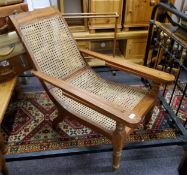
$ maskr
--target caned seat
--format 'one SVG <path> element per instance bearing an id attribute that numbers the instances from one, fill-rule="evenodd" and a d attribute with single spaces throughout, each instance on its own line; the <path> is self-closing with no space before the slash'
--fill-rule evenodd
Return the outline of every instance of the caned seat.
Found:
<path id="1" fill-rule="evenodd" d="M 145 125 L 149 119 L 146 114 L 153 108 L 157 98 L 157 94 L 160 84 L 174 81 L 174 76 L 168 74 L 126 61 L 121 62 L 105 55 L 82 49 L 78 49 L 76 43 L 71 34 L 65 21 L 57 10 L 50 8 L 46 8 L 31 12 L 10 16 L 10 18 L 16 29 L 18 34 L 30 56 L 33 63 L 33 69 L 32 73 L 40 79 L 42 84 L 50 97 L 58 109 L 58 117 L 53 122 L 54 128 L 62 121 L 65 116 L 69 116 L 74 118 L 91 128 L 103 134 L 112 141 L 113 151 L 113 168 L 115 169 L 119 168 L 122 149 L 126 142 L 128 136 L 133 129 L 138 127 L 143 121 Z M 130 87 L 126 85 L 109 81 L 102 78 L 89 67 L 84 58 L 84 54 L 92 56 L 105 61 L 107 65 L 154 81 L 153 82 L 152 88 L 147 90 L 136 87 Z"/>
<path id="2" fill-rule="evenodd" d="M 87 67 L 81 71 L 76 75 L 65 80 L 74 86 L 78 87 L 87 91 L 91 93 L 93 93 L 111 102 L 115 107 L 115 105 L 117 106 L 124 112 L 131 110 L 135 107 L 148 92 L 147 90 L 144 90 L 137 87 L 130 87 L 126 85 L 123 85 L 119 83 L 115 83 L 104 79 L 102 78 L 98 75 L 91 69 Z M 51 94 L 65 107 L 65 109 L 85 120 L 88 120 L 92 123 L 94 123 L 104 129 L 110 131 L 108 132 L 112 132 L 115 130 L 116 126 L 116 121 L 94 110 L 64 96 L 61 89 L 55 87 L 50 89 Z"/>

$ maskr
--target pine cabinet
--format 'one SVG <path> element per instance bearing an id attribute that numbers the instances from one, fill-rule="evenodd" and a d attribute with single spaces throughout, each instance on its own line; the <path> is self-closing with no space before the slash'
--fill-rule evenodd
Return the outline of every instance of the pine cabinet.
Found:
<path id="1" fill-rule="evenodd" d="M 123 54 L 124 58 L 127 60 L 134 62 L 134 63 L 143 64 L 143 61 L 146 48 L 146 43 L 147 39 L 146 37 L 143 37 L 135 39 L 122 40 L 120 43 L 120 49 Z"/>
<path id="2" fill-rule="evenodd" d="M 77 44 L 79 48 L 87 49 L 90 50 L 90 41 L 77 41 Z"/>
<path id="3" fill-rule="evenodd" d="M 123 4 L 123 0 L 90 0 L 89 3 L 89 12 L 94 13 L 104 13 L 117 12 L 119 14 L 118 23 L 118 28 L 121 28 L 122 16 Z M 93 18 L 95 19 L 90 19 L 89 24 L 89 29 L 97 29 L 110 28 L 114 28 L 115 26 L 115 18 Z"/>
<path id="4" fill-rule="evenodd" d="M 154 6 L 160 0 L 126 0 L 125 8 L 124 19 L 124 28 L 133 27 L 137 27 L 148 26 L 148 22 L 151 16 L 151 13 Z"/>
<path id="5" fill-rule="evenodd" d="M 168 0 L 125 0 L 125 6 L 123 15 L 124 21 L 123 19 L 124 23 L 123 26 L 126 31 L 130 29 L 132 27 L 145 27 L 149 25 L 149 21 L 151 17 L 151 15 L 153 8 L 157 3 L 162 2 L 168 2 Z M 174 5 L 175 1 L 175 0 L 171 0 L 171 1 Z"/>

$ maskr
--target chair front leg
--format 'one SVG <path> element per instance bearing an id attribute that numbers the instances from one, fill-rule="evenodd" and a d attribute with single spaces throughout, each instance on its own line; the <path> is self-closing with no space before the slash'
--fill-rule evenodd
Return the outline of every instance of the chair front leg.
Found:
<path id="1" fill-rule="evenodd" d="M 120 162 L 121 158 L 122 150 L 126 141 L 126 137 L 125 126 L 123 124 L 117 123 L 116 125 L 116 129 L 113 134 L 112 140 L 113 150 L 113 169 L 115 170 L 119 168 L 120 166 Z"/>

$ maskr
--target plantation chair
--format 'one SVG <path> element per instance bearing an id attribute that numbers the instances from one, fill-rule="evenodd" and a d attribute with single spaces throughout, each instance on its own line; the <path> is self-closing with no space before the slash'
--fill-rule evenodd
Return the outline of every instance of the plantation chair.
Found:
<path id="1" fill-rule="evenodd" d="M 60 13 L 56 10 L 52 8 L 46 8 L 31 12 L 14 15 L 10 17 L 21 39 L 33 62 L 34 70 L 32 72 L 35 76 L 39 78 L 49 96 L 58 108 L 58 117 L 53 121 L 54 127 L 66 116 L 70 116 L 89 127 L 103 134 L 111 140 L 113 148 L 113 168 L 116 169 L 120 167 L 120 158 L 122 153 L 122 149 L 127 140 L 128 135 L 144 121 L 150 119 L 145 117 L 146 115 L 153 107 L 157 98 L 158 89 L 161 83 L 168 83 L 173 81 L 174 77 L 166 73 L 138 65 L 125 61 L 119 61 L 105 55 L 82 49 L 79 50 L 70 32 L 66 23 Z M 93 71 L 88 65 L 82 56 L 86 54 L 105 61 L 107 65 L 145 78 L 153 81 L 152 88 L 149 90 L 144 90 L 140 88 L 130 87 L 126 85 L 112 82 L 102 78 Z"/>

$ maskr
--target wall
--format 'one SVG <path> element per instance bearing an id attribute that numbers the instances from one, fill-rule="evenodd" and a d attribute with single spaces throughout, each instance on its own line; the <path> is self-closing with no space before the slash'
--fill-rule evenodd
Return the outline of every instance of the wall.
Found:
<path id="1" fill-rule="evenodd" d="M 175 5 L 178 10 L 181 10 L 181 5 L 183 1 L 184 0 L 176 0 L 176 1 Z M 173 21 L 174 19 L 177 23 L 178 21 L 178 20 L 174 14 L 172 17 Z M 187 5 L 187 0 L 185 0 L 185 2 L 184 6 Z"/>
<path id="2" fill-rule="evenodd" d="M 176 0 L 176 4 L 175 4 L 178 9 L 180 9 L 181 4 L 182 2 L 182 0 Z M 185 0 L 185 5 L 187 5 L 187 0 Z"/>
<path id="3" fill-rule="evenodd" d="M 25 2 L 27 2 L 29 6 L 29 10 L 31 11 L 38 8 L 42 8 L 50 6 L 50 5 L 58 7 L 57 6 L 57 0 L 25 0 Z"/>

